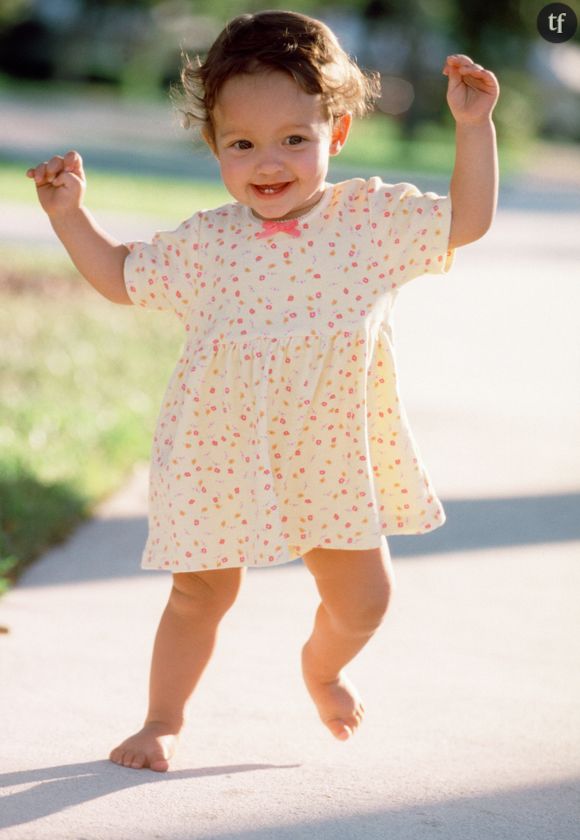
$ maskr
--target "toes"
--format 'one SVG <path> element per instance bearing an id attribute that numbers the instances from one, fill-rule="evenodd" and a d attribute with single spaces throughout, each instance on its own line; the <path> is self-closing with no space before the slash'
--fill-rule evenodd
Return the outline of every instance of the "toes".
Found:
<path id="1" fill-rule="evenodd" d="M 169 763 L 162 753 L 157 753 L 153 755 L 149 761 L 145 752 L 134 752 L 130 750 L 123 751 L 116 747 L 111 753 L 109 757 L 112 762 L 125 767 L 133 769 L 142 769 L 147 767 L 157 772 L 166 772 L 169 768 Z"/>
<path id="2" fill-rule="evenodd" d="M 335 719 L 327 721 L 327 725 L 333 735 L 340 740 L 348 740 L 353 733 L 353 729 L 343 719 Z"/>
<path id="3" fill-rule="evenodd" d="M 358 728 L 362 720 L 354 714 L 353 716 L 345 720 L 345 724 L 351 731 L 353 735 Z"/>
<path id="4" fill-rule="evenodd" d="M 169 762 L 165 759 L 160 757 L 155 759 L 151 760 L 150 765 L 150 769 L 157 772 L 166 772 L 169 767 Z"/>
<path id="5" fill-rule="evenodd" d="M 172 753 L 170 740 L 168 744 L 158 742 L 167 740 L 156 737 L 152 739 L 149 734 L 147 738 L 141 737 L 133 737 L 114 748 L 109 755 L 110 760 L 119 765 L 127 768 L 136 769 L 148 768 L 157 772 L 166 772 L 169 768 L 169 760 Z"/>
<path id="6" fill-rule="evenodd" d="M 351 716 L 344 718 L 337 718 L 326 721 L 326 724 L 334 736 L 341 740 L 345 741 L 352 737 L 361 723 L 363 718 L 363 712 L 356 709 Z"/>
<path id="7" fill-rule="evenodd" d="M 157 772 L 166 772 L 169 767 L 169 762 L 163 750 L 159 749 L 152 752 L 148 758 L 146 766 Z"/>

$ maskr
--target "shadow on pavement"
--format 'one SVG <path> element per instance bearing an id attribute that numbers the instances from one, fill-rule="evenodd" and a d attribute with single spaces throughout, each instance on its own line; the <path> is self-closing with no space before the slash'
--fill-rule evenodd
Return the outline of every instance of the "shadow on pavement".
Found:
<path id="1" fill-rule="evenodd" d="M 387 537 L 393 558 L 422 556 L 426 559 L 436 555 L 503 547 L 575 541 L 580 539 L 580 492 L 554 495 L 443 501 L 447 517 L 446 524 L 431 534 Z M 128 516 L 114 519 L 94 519 L 80 526 L 68 542 L 54 548 L 46 555 L 42 564 L 34 565 L 24 573 L 19 582 L 20 587 L 37 586 L 130 577 L 143 574 L 140 564 L 140 555 L 147 537 L 147 521 L 145 517 Z M 268 572 L 283 570 L 303 561 L 298 559 L 292 562 L 267 568 Z M 248 567 L 254 572 L 266 570 L 260 567 Z"/>
<path id="2" fill-rule="evenodd" d="M 408 838 L 412 840 L 426 840 L 443 837 L 450 840 L 540 840 L 572 838 L 577 831 L 578 809 L 576 792 L 578 779 L 574 778 L 548 785 L 538 785 L 474 796 L 467 796 L 442 802 L 426 802 L 401 808 L 393 807 L 346 816 L 342 814 L 330 819 L 306 821 L 291 825 L 285 824 L 241 831 L 213 834 L 212 840 L 288 840 L 310 840 L 314 837 L 336 840 L 357 840 L 387 838 Z M 190 840 L 192 834 L 171 834 L 171 840 Z M 353 808 L 357 809 L 355 791 Z"/>
<path id="3" fill-rule="evenodd" d="M 23 824 L 45 817 L 63 810 L 121 790 L 145 784 L 149 785 L 161 782 L 249 772 L 260 770 L 295 768 L 302 765 L 243 764 L 224 766 L 206 767 L 162 773 L 146 770 L 137 771 L 119 766 L 106 759 L 92 762 L 73 764 L 20 771 L 0 775 L 0 788 L 11 786 L 38 783 L 35 787 L 3 797 L 0 819 L 0 829 Z"/>
<path id="4" fill-rule="evenodd" d="M 340 814 L 327 819 L 310 820 L 292 824 L 279 824 L 239 831 L 213 834 L 214 840 L 308 840 L 315 837 L 349 840 L 353 838 L 408 837 L 417 840 L 442 836 L 464 840 L 485 838 L 517 840 L 541 840 L 576 836 L 578 813 L 577 793 L 578 779 L 574 777 L 553 783 L 461 797 L 441 802 L 428 801 L 400 808 L 395 806 L 361 813 L 355 796 L 351 807 L 359 812 L 352 815 Z M 163 797 L 171 796 L 171 784 L 175 781 L 256 771 L 299 768 L 303 765 L 246 764 L 194 768 L 161 774 L 146 770 L 138 771 L 122 768 L 106 760 L 16 772 L 0 775 L 0 787 L 36 783 L 34 787 L 4 797 L 0 829 L 30 823 L 69 808 L 125 789 L 142 785 L 164 784 Z M 190 840 L 194 835 L 190 824 L 182 833 L 158 834 L 168 840 Z M 151 797 L 157 796 L 157 790 L 151 789 Z M 192 786 L 192 800 L 196 791 Z"/>

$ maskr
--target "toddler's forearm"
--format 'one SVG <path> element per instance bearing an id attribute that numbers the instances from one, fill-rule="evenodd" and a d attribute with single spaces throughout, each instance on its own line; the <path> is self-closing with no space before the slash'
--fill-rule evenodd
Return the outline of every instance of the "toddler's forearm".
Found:
<path id="1" fill-rule="evenodd" d="M 463 125 L 458 123 L 456 127 L 456 151 L 455 164 L 450 186 L 450 193 L 452 202 L 455 246 L 478 239 L 490 228 L 496 211 L 498 195 L 498 165 L 495 128 L 491 118 L 480 125 Z"/>
<path id="2" fill-rule="evenodd" d="M 121 304 L 133 304 L 127 293 L 124 282 L 124 263 L 129 252 L 128 248 L 111 237 L 99 226 L 86 208 L 81 207 L 64 213 L 53 214 L 49 216 L 52 227 L 65 247 L 77 269 L 94 288 L 105 297 L 113 302 Z"/>

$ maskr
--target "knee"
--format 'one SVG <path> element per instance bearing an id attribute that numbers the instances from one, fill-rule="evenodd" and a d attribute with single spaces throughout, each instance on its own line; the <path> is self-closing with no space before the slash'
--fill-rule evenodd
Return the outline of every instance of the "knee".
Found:
<path id="1" fill-rule="evenodd" d="M 173 585 L 170 596 L 170 604 L 177 613 L 187 617 L 202 616 L 219 618 L 225 614 L 235 602 L 241 583 L 243 569 L 229 570 L 216 570 L 212 573 L 174 573 L 173 578 Z"/>
<path id="2" fill-rule="evenodd" d="M 335 629 L 350 636 L 371 636 L 380 626 L 386 617 L 392 593 L 392 588 L 388 580 L 381 585 L 373 587 L 372 591 L 351 601 L 339 611 L 329 611 Z"/>

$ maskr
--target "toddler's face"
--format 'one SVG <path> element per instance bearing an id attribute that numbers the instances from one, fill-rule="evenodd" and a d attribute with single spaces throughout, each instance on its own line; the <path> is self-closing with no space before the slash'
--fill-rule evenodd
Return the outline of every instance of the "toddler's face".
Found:
<path id="1" fill-rule="evenodd" d="M 332 132 L 330 122 L 323 119 L 319 95 L 309 95 L 286 73 L 275 71 L 256 75 L 241 74 L 228 79 L 221 89 L 213 114 L 216 144 L 212 150 L 219 161 L 223 182 L 230 193 L 237 201 L 250 207 L 260 219 L 290 219 L 300 216 L 317 203 L 323 195 L 330 155 L 338 154 L 347 137 L 351 121 L 349 113 L 341 117 Z"/>

